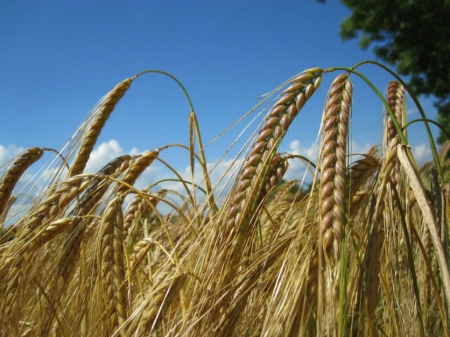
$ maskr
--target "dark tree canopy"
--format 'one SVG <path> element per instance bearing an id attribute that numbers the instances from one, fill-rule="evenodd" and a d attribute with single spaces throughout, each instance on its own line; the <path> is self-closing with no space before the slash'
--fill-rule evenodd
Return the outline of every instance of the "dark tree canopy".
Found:
<path id="1" fill-rule="evenodd" d="M 410 85 L 417 94 L 433 95 L 437 98 L 438 120 L 449 133 L 450 131 L 450 0 L 340 0 L 352 10 L 352 14 L 342 22 L 340 34 L 344 40 L 360 37 L 360 46 L 364 49 L 373 44 L 375 55 L 389 64 L 396 66 L 398 73 L 410 76 Z M 438 140 L 441 144 L 445 139 L 442 133 Z"/>

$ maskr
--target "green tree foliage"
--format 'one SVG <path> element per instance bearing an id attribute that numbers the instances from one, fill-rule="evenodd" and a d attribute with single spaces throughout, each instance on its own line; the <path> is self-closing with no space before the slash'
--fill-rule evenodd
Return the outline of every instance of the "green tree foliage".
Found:
<path id="1" fill-rule="evenodd" d="M 341 0 L 343 4 L 349 7 L 352 11 L 351 15 L 342 22 L 340 34 L 343 40 L 360 37 L 359 45 L 364 49 L 372 45 L 376 56 L 391 65 L 395 65 L 398 73 L 410 76 L 409 84 L 416 94 L 434 95 L 437 99 L 435 105 L 438 109 L 438 120 L 449 133 L 450 131 L 450 0 Z M 438 139 L 439 143 L 445 142 L 445 136 L 441 133 Z"/>

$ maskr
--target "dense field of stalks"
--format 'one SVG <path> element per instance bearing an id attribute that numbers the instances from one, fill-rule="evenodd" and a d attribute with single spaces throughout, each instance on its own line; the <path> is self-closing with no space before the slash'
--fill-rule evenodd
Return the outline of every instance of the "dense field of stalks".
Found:
<path id="1" fill-rule="evenodd" d="M 99 135 L 109 116 L 137 76 L 124 80 L 103 98 L 64 148 L 56 153 L 47 174 L 37 175 L 31 199 L 20 197 L 14 187 L 25 171 L 51 149 L 31 148 L 4 166 L 0 182 L 0 324 L 2 336 L 367 336 L 448 336 L 448 315 L 450 299 L 447 206 L 449 189 L 446 181 L 448 144 L 444 145 L 433 161 L 419 168 L 411 153 L 406 135 L 405 86 L 393 78 L 384 94 L 384 140 L 352 163 L 347 143 L 349 121 L 353 95 L 351 78 L 361 74 L 354 69 L 329 69 L 311 68 L 293 77 L 283 88 L 252 142 L 224 200 L 217 202 L 215 186 L 211 183 L 195 111 L 189 114 L 190 142 L 185 146 L 190 155 L 192 176 L 202 175 L 203 182 L 199 186 L 183 181 L 186 192 L 180 205 L 173 204 L 173 191 L 152 186 L 137 190 L 135 183 L 141 174 L 159 159 L 162 148 L 134 156 L 123 155 L 108 163 L 96 174 L 84 173 L 85 167 Z M 308 191 L 298 185 L 298 181 L 285 181 L 283 177 L 294 155 L 277 153 L 278 148 L 291 123 L 320 85 L 324 75 L 335 78 L 325 100 L 318 158 L 301 158 L 316 175 Z M 172 207 L 170 212 L 161 212 L 161 205 Z M 194 172 L 199 163 L 202 171 Z"/>

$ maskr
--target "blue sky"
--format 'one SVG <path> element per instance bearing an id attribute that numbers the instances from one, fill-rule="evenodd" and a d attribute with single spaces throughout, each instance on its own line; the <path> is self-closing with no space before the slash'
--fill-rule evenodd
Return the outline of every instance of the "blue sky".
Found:
<path id="1" fill-rule="evenodd" d="M 83 1 L 6 1 L 0 3 L 0 112 L 2 116 L 0 127 L 0 165 L 27 148 L 35 146 L 59 149 L 64 145 L 99 99 L 121 81 L 147 69 L 157 69 L 169 72 L 181 81 L 189 93 L 198 117 L 204 143 L 208 143 L 259 102 L 254 100 L 303 70 L 312 67 L 349 67 L 363 60 L 374 59 L 372 52 L 359 50 L 356 40 L 342 42 L 339 36 L 339 24 L 351 12 L 338 1 L 329 0 L 324 5 L 314 0 L 174 1 Z M 95 171 L 121 153 L 136 153 L 174 143 L 188 144 L 188 121 L 189 107 L 181 91 L 171 79 L 157 74 L 148 74 L 136 80 L 111 116 L 102 132 L 88 168 Z M 382 117 L 382 104 L 360 79 L 354 78 L 354 100 L 351 135 L 355 151 L 362 151 L 372 144 L 381 143 Z M 279 150 L 309 154 L 317 138 L 323 106 L 328 89 L 337 73 L 324 75 L 322 86 L 293 123 Z M 207 148 L 207 159 L 211 164 L 217 161 L 247 124 L 247 119 Z M 420 162 L 430 158 L 424 127 L 419 125 L 409 129 L 410 141 Z M 359 69 L 383 92 L 392 77 L 378 67 L 367 65 Z M 188 155 L 185 151 L 167 150 L 162 157 L 182 172 L 188 165 Z M 260 117 L 249 128 L 227 159 L 236 154 L 239 148 L 257 127 Z M 423 101 L 428 117 L 434 118 L 436 113 L 429 98 Z M 416 108 L 408 102 L 409 119 L 419 118 Z M 301 170 L 294 164 L 289 177 L 294 178 Z M 154 174 L 165 175 L 156 169 Z"/>

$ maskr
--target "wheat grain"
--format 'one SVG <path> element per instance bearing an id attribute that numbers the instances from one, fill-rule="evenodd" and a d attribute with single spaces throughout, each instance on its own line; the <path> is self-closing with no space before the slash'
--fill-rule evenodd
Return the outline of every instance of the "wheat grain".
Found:
<path id="1" fill-rule="evenodd" d="M 150 166 L 153 161 L 157 158 L 159 154 L 159 149 L 154 151 L 148 151 L 140 156 L 136 160 L 125 172 L 121 180 L 124 184 L 119 186 L 117 191 L 117 195 L 128 191 L 129 189 L 128 185 L 133 185 L 138 177 L 143 173 L 146 168 Z"/>

